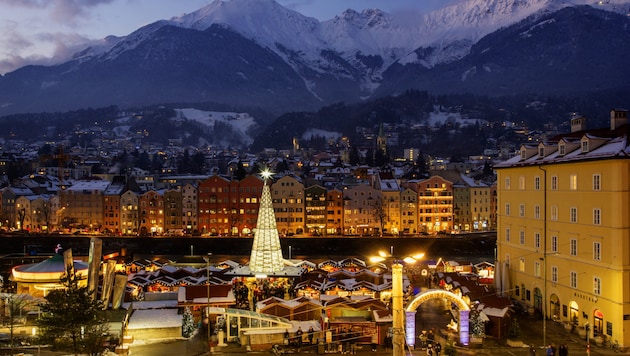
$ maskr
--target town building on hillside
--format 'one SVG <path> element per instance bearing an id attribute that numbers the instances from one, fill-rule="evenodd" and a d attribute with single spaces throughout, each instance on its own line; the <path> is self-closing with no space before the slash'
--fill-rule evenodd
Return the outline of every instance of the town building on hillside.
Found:
<path id="1" fill-rule="evenodd" d="M 305 219 L 306 233 L 307 233 L 313 236 L 318 236 L 326 234 L 326 212 L 327 204 L 326 200 L 327 196 L 327 192 L 325 188 L 319 185 L 313 185 L 305 189 L 304 195 L 305 197 Z"/>
<path id="2" fill-rule="evenodd" d="M 286 175 L 276 180 L 271 186 L 271 193 L 278 230 L 282 236 L 291 236 L 297 234 L 303 234 L 305 225 L 305 210 L 304 185 L 295 177 Z"/>
<path id="3" fill-rule="evenodd" d="M 120 224 L 122 233 L 124 235 L 137 235 L 139 232 L 139 196 L 135 192 L 131 190 L 126 190 L 121 196 L 120 203 L 121 201 L 121 220 Z"/>
<path id="4" fill-rule="evenodd" d="M 630 344 L 630 249 L 628 245 L 630 238 L 630 188 L 630 158 L 628 110 L 611 110 L 609 128 L 586 130 L 584 118 L 574 117 L 571 123 L 571 132 L 537 144 L 523 144 L 519 155 L 497 165 L 498 215 L 497 255 L 500 263 L 507 264 L 510 284 L 502 287 L 515 301 L 535 310 L 547 319 L 566 323 L 578 328 L 588 325 L 591 339 L 604 336 L 626 347 Z"/>
<path id="5" fill-rule="evenodd" d="M 64 210 L 64 219 L 63 223 L 73 228 L 85 231 L 94 231 L 98 230 L 103 226 L 104 218 L 104 195 L 105 191 L 110 184 L 110 181 L 94 180 L 87 180 L 83 181 L 78 181 L 74 184 L 66 187 L 59 191 L 61 206 Z"/>
<path id="6" fill-rule="evenodd" d="M 328 190 L 326 194 L 326 233 L 330 235 L 342 235 L 344 231 L 343 207 L 343 193 L 339 190 L 334 189 L 332 190 Z"/>

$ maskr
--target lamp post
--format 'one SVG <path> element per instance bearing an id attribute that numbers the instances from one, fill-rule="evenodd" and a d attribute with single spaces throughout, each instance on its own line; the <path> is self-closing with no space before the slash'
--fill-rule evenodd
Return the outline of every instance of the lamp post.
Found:
<path id="1" fill-rule="evenodd" d="M 393 331 L 392 340 L 392 356 L 404 356 L 405 334 L 405 314 L 403 306 L 403 266 L 400 259 L 394 258 L 393 253 L 393 246 L 391 246 L 389 254 L 383 252 L 379 252 L 379 256 L 370 258 L 371 262 L 381 262 L 387 259 L 392 259 L 392 264 L 391 268 L 392 272 L 392 327 Z M 411 265 L 424 256 L 424 252 L 413 256 L 406 257 L 401 260 Z"/>
<path id="2" fill-rule="evenodd" d="M 208 252 L 206 257 L 204 257 L 205 263 L 206 261 L 207 277 L 206 284 L 207 288 L 206 293 L 207 291 L 207 306 L 206 310 L 207 326 L 207 341 L 209 350 L 211 351 L 211 342 L 210 335 L 211 337 L 210 322 L 210 313 L 209 315 L 210 307 L 210 282 L 209 284 L 210 271 L 209 266 L 210 268 L 210 257 L 213 253 Z"/>

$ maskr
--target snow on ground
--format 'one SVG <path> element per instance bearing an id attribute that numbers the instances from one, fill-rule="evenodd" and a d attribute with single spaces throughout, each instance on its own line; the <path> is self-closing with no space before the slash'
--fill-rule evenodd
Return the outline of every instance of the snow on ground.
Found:
<path id="1" fill-rule="evenodd" d="M 223 112 L 205 111 L 192 108 L 175 109 L 178 116 L 179 117 L 198 122 L 209 127 L 213 127 L 216 122 L 221 122 L 230 126 L 233 130 L 241 135 L 246 142 L 247 145 L 253 143 L 253 138 L 249 136 L 248 131 L 256 124 L 254 118 L 247 113 Z"/>
<path id="2" fill-rule="evenodd" d="M 338 132 L 329 131 L 318 129 L 310 128 L 312 129 L 309 129 L 303 133 L 301 139 L 304 140 L 310 140 L 312 136 L 313 137 L 322 137 L 328 139 L 336 139 L 341 138 L 342 134 Z"/>
<path id="3" fill-rule="evenodd" d="M 164 328 L 182 327 L 183 315 L 178 314 L 178 309 L 148 309 L 146 310 L 134 310 L 129 322 L 127 329 L 133 330 L 134 329 Z"/>
<path id="4" fill-rule="evenodd" d="M 458 123 L 463 126 L 468 126 L 473 125 L 478 122 L 481 124 L 484 120 L 475 119 L 471 119 L 463 118 L 460 113 L 454 113 L 438 111 L 433 111 L 435 112 L 430 113 L 429 119 L 429 126 L 432 127 L 440 126 L 449 123 L 454 124 Z"/>

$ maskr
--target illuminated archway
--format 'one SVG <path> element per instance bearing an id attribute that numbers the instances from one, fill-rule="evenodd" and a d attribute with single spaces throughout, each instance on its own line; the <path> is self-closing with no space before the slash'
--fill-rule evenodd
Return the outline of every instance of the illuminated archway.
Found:
<path id="1" fill-rule="evenodd" d="M 405 309 L 406 317 L 405 329 L 406 333 L 406 343 L 411 346 L 415 346 L 415 316 L 417 308 L 423 303 L 431 299 L 444 298 L 457 305 L 459 312 L 458 326 L 459 330 L 460 343 L 467 346 L 469 342 L 469 315 L 470 309 L 467 303 L 460 297 L 452 292 L 440 289 L 431 289 L 417 294 L 409 303 Z"/>

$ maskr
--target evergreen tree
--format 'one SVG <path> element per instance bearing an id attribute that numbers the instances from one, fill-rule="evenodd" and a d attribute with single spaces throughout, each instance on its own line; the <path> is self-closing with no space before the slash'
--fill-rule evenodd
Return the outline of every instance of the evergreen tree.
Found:
<path id="1" fill-rule="evenodd" d="M 40 305 L 41 315 L 38 321 L 41 341 L 46 344 L 51 344 L 56 349 L 71 349 L 76 355 L 80 352 L 95 355 L 101 353 L 104 339 L 103 335 L 107 332 L 108 326 L 101 301 L 92 299 L 92 293 L 88 291 L 87 286 L 79 286 L 79 280 L 71 266 L 68 266 L 66 274 L 60 280 L 64 288 L 52 290 L 47 295 L 44 302 Z M 58 258 L 58 255 L 52 258 Z"/>
<path id="2" fill-rule="evenodd" d="M 184 311 L 182 325 L 182 336 L 186 338 L 188 338 L 192 336 L 195 330 L 195 326 L 192 313 L 191 314 L 190 308 L 186 307 Z"/>
<path id="3" fill-rule="evenodd" d="M 361 161 L 359 152 L 357 146 L 352 146 L 350 151 L 349 154 L 349 164 L 355 166 L 360 164 L 360 160 Z"/>

